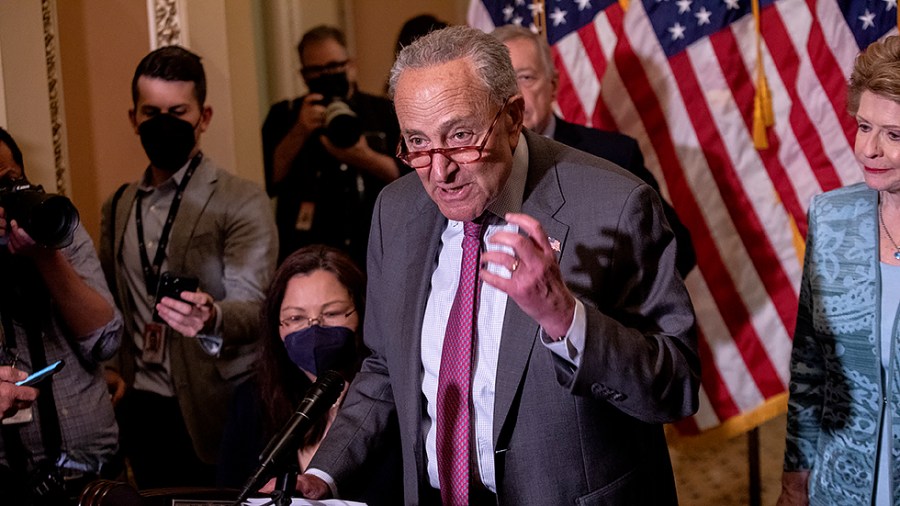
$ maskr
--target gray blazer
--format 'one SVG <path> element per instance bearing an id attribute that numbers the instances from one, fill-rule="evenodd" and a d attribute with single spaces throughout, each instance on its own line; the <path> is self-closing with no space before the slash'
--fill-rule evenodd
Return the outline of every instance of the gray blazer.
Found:
<path id="1" fill-rule="evenodd" d="M 656 191 L 611 163 L 526 131 L 530 156 L 523 211 L 539 220 L 549 236 L 560 240 L 559 265 L 569 287 L 586 306 L 587 336 L 581 367 L 576 369 L 539 343 L 539 326 L 509 298 L 502 333 L 496 383 L 493 433 L 498 503 L 512 505 L 581 504 L 673 504 L 677 502 L 673 477 L 662 425 L 695 413 L 698 403 L 699 369 L 693 311 L 685 287 L 675 268 L 675 245 Z M 365 361 L 332 428 L 310 465 L 334 476 L 338 486 L 354 479 L 353 472 L 396 412 L 401 434 L 406 504 L 422 504 L 434 496 L 427 479 L 423 424 L 424 408 L 420 338 L 429 286 L 446 220 L 425 192 L 416 175 L 408 175 L 383 190 L 376 207 L 369 245 L 369 279 L 364 338 L 374 354 Z"/>
<path id="2" fill-rule="evenodd" d="M 200 289 L 210 294 L 221 308 L 224 344 L 218 357 L 211 356 L 201 349 L 196 339 L 184 337 L 171 330 L 169 339 L 172 375 L 181 410 L 198 456 L 206 462 L 215 463 L 232 388 L 247 377 L 256 358 L 257 339 L 260 334 L 259 307 L 275 267 L 277 252 L 277 235 L 268 198 L 260 187 L 217 167 L 210 158 L 204 157 L 187 187 L 171 232 L 168 248 L 168 266 L 171 271 L 200 278 Z M 127 186 L 116 204 L 114 244 L 110 231 L 112 197 L 105 202 L 102 213 L 100 258 L 113 294 L 125 319 L 126 335 L 116 364 L 128 385 L 133 385 L 136 348 L 133 338 L 134 328 L 132 293 L 128 290 L 121 253 L 123 235 L 134 205 L 138 185 L 135 181 Z M 127 262 L 140 262 L 136 257 Z"/>

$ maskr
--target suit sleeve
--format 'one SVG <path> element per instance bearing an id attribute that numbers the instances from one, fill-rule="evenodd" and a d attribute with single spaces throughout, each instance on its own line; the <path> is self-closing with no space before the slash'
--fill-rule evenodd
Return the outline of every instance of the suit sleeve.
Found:
<path id="1" fill-rule="evenodd" d="M 222 311 L 222 335 L 225 345 L 254 341 L 259 334 L 259 306 L 275 268 L 278 247 L 276 230 L 269 202 L 263 191 L 254 184 L 243 182 L 228 194 L 227 212 L 223 258 L 223 283 L 226 296 L 217 302 Z"/>
<path id="2" fill-rule="evenodd" d="M 600 296 L 593 299 L 585 293 L 579 294 L 586 311 L 586 336 L 581 365 L 568 378 L 563 367 L 559 368 L 563 382 L 569 381 L 573 393 L 606 401 L 633 417 L 648 423 L 669 423 L 692 414 L 697 411 L 700 370 L 697 348 L 694 313 L 682 280 L 675 270 L 675 248 L 672 233 L 663 223 L 661 202 L 656 192 L 646 185 L 639 185 L 628 195 L 618 220 L 608 277 L 603 281 L 611 286 L 593 287 L 595 291 L 617 295 Z"/>
<path id="3" fill-rule="evenodd" d="M 813 468 L 816 458 L 816 444 L 821 424 L 824 385 L 826 380 L 822 348 L 817 341 L 812 319 L 813 301 L 810 282 L 815 270 L 816 200 L 814 199 L 808 214 L 809 222 L 803 272 L 800 289 L 797 321 L 795 329 L 790 366 L 791 375 L 789 393 L 784 471 L 809 470 Z"/>
<path id="4" fill-rule="evenodd" d="M 112 357 L 118 349 L 121 343 L 123 331 L 123 322 L 121 314 L 114 304 L 109 290 L 106 284 L 99 260 L 93 244 L 83 225 L 79 224 L 75 232 L 75 237 L 73 243 L 62 251 L 67 260 L 78 275 L 88 286 L 99 294 L 110 306 L 113 310 L 113 316 L 109 321 L 86 336 L 76 336 L 80 339 L 70 339 L 73 348 L 85 362 L 95 365 Z"/>
<path id="5" fill-rule="evenodd" d="M 696 265 L 696 256 L 689 230 L 681 221 L 673 207 L 663 199 L 661 200 L 665 216 L 674 234 L 677 247 L 676 262 L 676 267 L 681 276 L 685 277 Z M 651 172 L 646 168 L 644 159 L 638 143 L 630 138 L 632 147 L 627 169 L 645 182 L 658 192 L 660 192 L 659 184 Z"/>
<path id="6" fill-rule="evenodd" d="M 367 459 L 379 449 L 396 415 L 385 350 L 394 322 L 383 322 L 369 316 L 365 321 L 364 335 L 365 343 L 372 353 L 364 361 L 331 428 L 316 453 L 309 467 L 325 471 L 333 478 L 342 497 L 348 495 L 348 489 L 360 478 L 353 473 L 363 467 Z M 367 278 L 367 297 L 383 297 L 383 265 L 390 259 L 385 259 L 384 232 L 381 227 L 381 205 L 383 201 L 380 197 L 374 211 L 368 248 Z"/>

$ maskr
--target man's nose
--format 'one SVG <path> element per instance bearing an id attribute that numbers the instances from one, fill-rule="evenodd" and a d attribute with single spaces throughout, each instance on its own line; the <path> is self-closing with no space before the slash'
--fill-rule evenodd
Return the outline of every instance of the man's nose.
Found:
<path id="1" fill-rule="evenodd" d="M 434 153 L 432 156 L 432 172 L 438 182 L 446 182 L 451 180 L 458 169 L 458 164 L 442 153 Z"/>

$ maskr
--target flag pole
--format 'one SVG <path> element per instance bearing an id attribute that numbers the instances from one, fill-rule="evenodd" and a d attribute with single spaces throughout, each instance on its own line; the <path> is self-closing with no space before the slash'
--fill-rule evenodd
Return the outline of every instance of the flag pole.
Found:
<path id="1" fill-rule="evenodd" d="M 768 148 L 766 128 L 775 125 L 770 92 L 765 74 L 762 50 L 761 21 L 759 0 L 752 0 L 752 10 L 755 23 L 756 37 L 756 49 L 757 57 L 756 66 L 757 74 L 756 93 L 754 98 L 753 121 L 753 130 L 752 134 L 755 147 L 760 150 Z"/>

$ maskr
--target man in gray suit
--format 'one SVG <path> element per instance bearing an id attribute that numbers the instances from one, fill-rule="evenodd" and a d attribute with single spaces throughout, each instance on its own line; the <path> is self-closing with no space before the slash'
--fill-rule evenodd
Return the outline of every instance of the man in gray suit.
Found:
<path id="1" fill-rule="evenodd" d="M 206 87 L 205 72 L 198 56 L 178 46 L 166 46 L 148 54 L 138 65 L 132 84 L 134 107 L 128 115 L 150 161 L 142 179 L 121 188 L 105 203 L 102 215 L 101 258 L 109 285 L 125 318 L 127 330 L 118 360 L 110 365 L 112 384 L 129 387 L 117 410 L 124 448 L 140 488 L 213 484 L 214 467 L 232 389 L 249 375 L 256 353 L 259 304 L 274 268 L 277 252 L 277 235 L 268 200 L 261 188 L 222 169 L 200 151 L 200 137 L 210 123 L 213 109 L 205 103 Z M 167 287 L 166 273 L 179 280 Z"/>
<path id="2" fill-rule="evenodd" d="M 423 37 L 402 51 L 391 73 L 391 87 L 403 138 L 399 156 L 417 171 L 386 187 L 376 206 L 368 252 L 369 287 L 364 336 L 372 352 L 349 390 L 346 401 L 298 487 L 308 497 L 338 494 L 395 416 L 400 427 L 406 504 L 673 504 L 678 502 L 662 425 L 694 413 L 698 405 L 699 367 L 692 307 L 675 265 L 675 245 L 657 193 L 637 178 L 610 163 L 523 130 L 523 101 L 506 48 L 497 39 L 467 27 L 451 27 Z M 467 387 L 454 390 L 444 371 L 459 368 L 447 358 L 460 355 L 457 325 L 448 325 L 472 299 L 460 294 L 470 281 L 471 223 L 482 225 L 479 254 L 470 353 L 462 353 Z"/>

